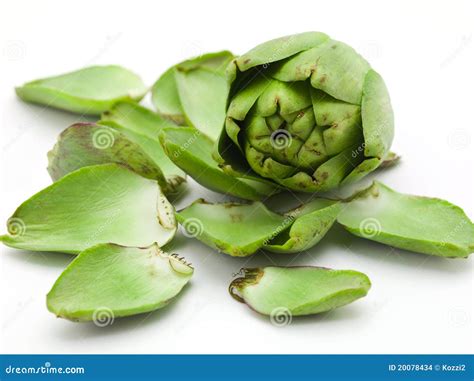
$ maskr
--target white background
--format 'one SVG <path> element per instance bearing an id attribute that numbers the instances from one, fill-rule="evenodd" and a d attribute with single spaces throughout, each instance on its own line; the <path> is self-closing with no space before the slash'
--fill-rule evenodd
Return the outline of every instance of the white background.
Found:
<path id="1" fill-rule="evenodd" d="M 52 182 L 46 171 L 46 153 L 53 145 L 61 130 L 84 117 L 22 103 L 15 96 L 13 87 L 29 80 L 57 74 L 93 64 L 120 64 L 138 72 L 149 85 L 170 65 L 201 52 L 228 49 L 240 54 L 259 43 L 278 36 L 312 30 L 322 31 L 355 47 L 384 78 L 390 91 L 396 115 L 396 135 L 393 149 L 404 157 L 400 165 L 375 176 L 401 192 L 440 197 L 462 206 L 470 218 L 474 218 L 473 151 L 473 9 L 470 1 L 356 1 L 243 1 L 223 3 L 214 0 L 198 1 L 32 1 L 2 1 L 0 8 L 0 115 L 1 169 L 0 220 L 5 221 L 22 201 Z M 197 241 L 178 235 L 172 247 L 195 265 L 195 275 L 183 294 L 167 308 L 153 313 L 115 321 L 112 325 L 104 328 L 57 319 L 45 308 L 45 295 L 71 258 L 67 254 L 33 253 L 1 247 L 1 352 L 20 353 L 464 353 L 473 351 L 473 259 L 450 260 L 396 250 L 354 237 L 336 227 L 323 242 L 306 253 L 295 255 L 258 255 L 245 259 L 237 259 L 216 253 Z M 307 264 L 362 271 L 370 276 L 373 286 L 367 297 L 331 313 L 294 320 L 290 325 L 280 328 L 229 297 L 226 286 L 241 266 L 272 264 Z M 214 201 L 223 199 L 190 181 L 189 192 L 176 205 L 181 208 L 200 196 Z"/>

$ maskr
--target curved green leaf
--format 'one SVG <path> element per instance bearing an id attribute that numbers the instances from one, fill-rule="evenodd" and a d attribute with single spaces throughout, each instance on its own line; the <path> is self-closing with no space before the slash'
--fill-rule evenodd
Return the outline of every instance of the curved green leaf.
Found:
<path id="1" fill-rule="evenodd" d="M 244 303 L 254 310 L 262 314 L 270 316 L 275 324 L 289 323 L 292 316 L 309 315 L 329 311 L 348 304 L 366 295 L 371 287 L 370 280 L 365 274 L 351 270 L 333 270 L 325 268 L 304 266 L 306 267 L 271 267 L 248 269 L 243 269 L 244 276 L 236 279 L 229 285 L 229 291 L 235 299 Z"/>
<path id="2" fill-rule="evenodd" d="M 140 100 L 148 90 L 141 79 L 134 73 L 119 66 L 109 65 L 111 66 L 93 66 L 57 76 L 45 78 L 29 82 L 15 89 L 17 94 L 23 100 L 76 113 L 97 115 L 113 106 L 117 102 L 121 100 Z"/>
<path id="3" fill-rule="evenodd" d="M 127 246 L 148 246 L 155 242 L 162 246 L 172 239 L 176 231 L 176 225 L 173 209 L 156 182 L 145 178 L 120 165 L 113 163 L 81 168 L 65 176 L 33 196 L 22 204 L 7 222 L 8 234 L 0 236 L 0 240 L 8 246 L 25 250 L 62 252 L 76 254 L 98 243 L 114 243 Z"/>
<path id="4" fill-rule="evenodd" d="M 225 68 L 234 56 L 229 51 L 222 51 L 203 55 L 194 59 L 185 61 L 173 67 L 164 73 L 152 87 L 152 101 L 159 113 L 179 124 L 186 124 L 196 128 L 214 140 L 217 139 L 225 119 L 225 109 L 228 91 L 228 86 L 225 76 Z"/>
<path id="5" fill-rule="evenodd" d="M 52 150 L 48 152 L 48 171 L 54 182 L 65 175 L 78 169 L 87 166 L 110 163 L 122 164 L 144 177 L 158 181 L 164 191 L 169 191 L 167 182 L 159 166 L 142 149 L 139 145 L 130 140 L 122 133 L 112 128 L 91 123 L 78 123 L 69 127 L 62 132 Z"/>
<path id="6" fill-rule="evenodd" d="M 254 253 L 291 224 L 293 219 L 269 211 L 262 203 L 256 202 L 249 204 L 226 203 L 220 204 L 212 204 L 200 199 L 176 213 L 177 220 L 184 227 L 186 236 L 194 237 L 216 249 L 232 256 L 247 256 Z"/>
<path id="7" fill-rule="evenodd" d="M 333 225 L 340 211 L 342 206 L 340 202 L 326 199 L 315 199 L 313 201 L 285 214 L 285 216 L 292 217 L 294 221 L 290 228 L 282 232 L 271 241 L 263 247 L 271 252 L 285 253 L 294 253 L 307 250 L 316 245 L 326 234 Z"/>
<path id="8" fill-rule="evenodd" d="M 445 257 L 466 257 L 474 251 L 474 225 L 460 208 L 446 201 L 438 199 L 401 194 L 378 182 L 374 182 L 372 186 L 352 197 L 343 208 L 337 218 L 338 223 L 342 224 L 347 230 L 358 236 L 406 250 Z"/>
<path id="9" fill-rule="evenodd" d="M 169 255 L 163 252 L 156 244 L 144 248 L 119 246 L 114 244 L 100 244 L 81 252 L 62 273 L 47 296 L 47 306 L 50 311 L 60 317 L 76 321 L 91 321 L 100 326 L 112 324 L 115 317 L 123 317 L 152 311 L 166 306 L 177 296 L 193 275 L 193 268 L 183 260 L 174 255 Z"/>
<path id="10" fill-rule="evenodd" d="M 160 140 L 163 147 L 169 158 L 180 168 L 189 175 L 197 182 L 205 187 L 214 191 L 235 196 L 249 200 L 258 200 L 277 192 L 277 189 L 273 186 L 243 178 L 237 178 L 223 171 L 212 157 L 212 153 L 214 145 L 213 141 L 195 128 L 177 127 L 163 129 L 160 134 Z"/>

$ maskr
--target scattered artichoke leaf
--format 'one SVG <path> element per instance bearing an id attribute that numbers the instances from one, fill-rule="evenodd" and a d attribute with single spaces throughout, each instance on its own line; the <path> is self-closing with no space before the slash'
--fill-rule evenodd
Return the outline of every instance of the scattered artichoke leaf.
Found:
<path id="1" fill-rule="evenodd" d="M 0 240 L 8 246 L 25 250 L 62 252 L 76 254 L 94 245 L 101 243 L 114 243 L 126 246 L 148 246 L 156 242 L 162 247 L 173 238 L 177 228 L 173 208 L 162 192 L 157 182 L 147 179 L 124 167 L 117 164 L 103 164 L 84 167 L 70 173 L 33 196 L 18 207 L 7 223 L 8 234 L 0 236 Z"/>
<path id="2" fill-rule="evenodd" d="M 250 179 L 238 178 L 228 174 L 222 170 L 212 156 L 214 142 L 199 130 L 191 127 L 169 127 L 163 129 L 160 134 L 160 141 L 166 153 L 176 166 L 180 168 L 190 176 L 198 183 L 211 190 L 249 200 L 259 200 L 275 193 L 279 190 L 274 186 L 259 182 Z"/>
<path id="3" fill-rule="evenodd" d="M 99 124 L 110 126 L 124 134 L 130 140 L 139 145 L 144 152 L 151 158 L 161 170 L 168 183 L 169 192 L 176 192 L 178 188 L 186 179 L 186 174 L 171 161 L 165 153 L 159 141 L 159 135 L 162 130 L 167 127 L 174 126 L 173 124 L 152 111 L 133 102 L 120 102 L 102 114 Z"/>
<path id="4" fill-rule="evenodd" d="M 127 138 L 124 134 L 113 128 L 92 123 L 78 123 L 69 127 L 62 132 L 52 150 L 48 152 L 48 171 L 52 179 L 56 181 L 65 175 L 78 169 L 87 166 L 110 163 L 116 163 L 126 166 L 137 173 L 146 178 L 156 180 L 165 193 L 170 193 L 171 189 L 168 189 L 168 184 L 159 166 L 140 146 Z"/>
<path id="5" fill-rule="evenodd" d="M 234 56 L 227 51 L 205 54 L 193 59 L 188 60 L 172 67 L 161 76 L 152 87 L 152 102 L 159 113 L 165 117 L 181 125 L 187 124 L 198 129 L 212 139 L 216 140 L 224 123 L 226 102 L 228 93 L 228 85 L 225 75 L 225 69 Z"/>
<path id="6" fill-rule="evenodd" d="M 358 236 L 395 247 L 415 252 L 446 257 L 466 257 L 474 251 L 474 225 L 466 215 L 462 209 L 444 200 L 403 194 L 395 191 L 379 182 L 374 182 L 370 187 L 349 198 L 337 217 L 337 221 L 350 232 Z"/>
<path id="7" fill-rule="evenodd" d="M 122 101 L 117 103 L 111 108 L 103 113 L 101 117 L 100 123 L 109 125 L 116 128 L 142 135 L 154 140 L 158 140 L 158 136 L 161 130 L 166 127 L 172 127 L 176 125 L 165 119 L 156 113 L 149 109 L 131 101 Z"/>
<path id="8" fill-rule="evenodd" d="M 60 317 L 75 321 L 94 321 L 97 325 L 102 326 L 113 323 L 114 317 L 124 317 L 152 311 L 166 306 L 178 295 L 193 275 L 193 268 L 181 258 L 163 252 L 156 243 L 148 247 L 127 247 L 108 243 L 97 245 L 83 251 L 74 259 L 57 280 L 47 296 L 47 306 L 49 311 Z"/>
<path id="9" fill-rule="evenodd" d="M 241 302 L 245 303 L 254 310 L 264 315 L 268 315 L 277 323 L 285 324 L 285 319 L 290 320 L 292 316 L 308 315 L 322 313 L 348 304 L 367 295 L 371 285 L 369 278 L 365 274 L 352 270 L 334 270 L 325 268 L 305 266 L 295 267 L 272 267 L 242 269 L 243 276 L 233 280 L 229 287 L 229 291 L 232 297 Z"/>
<path id="10" fill-rule="evenodd" d="M 121 100 L 129 100 L 138 101 L 145 95 L 148 90 L 140 77 L 127 69 L 114 65 L 108 66 L 92 66 L 57 76 L 35 80 L 16 88 L 16 93 L 22 100 L 81 114 L 101 115 L 100 113 L 110 108 L 117 102 Z"/>
<path id="11" fill-rule="evenodd" d="M 283 231 L 267 244 L 263 247 L 269 251 L 283 253 L 294 253 L 304 251 L 316 245 L 326 234 L 335 222 L 343 205 L 338 201 L 319 198 L 321 199 L 315 199 L 308 203 L 294 210 L 285 213 L 286 218 L 293 218 L 294 221 L 290 228 Z"/>
<path id="12" fill-rule="evenodd" d="M 233 256 L 249 256 L 261 248 L 277 234 L 287 228 L 294 220 L 273 212 L 267 209 L 264 204 L 257 202 L 249 204 L 228 203 L 214 204 L 208 203 L 201 198 L 175 214 L 177 219 L 183 227 L 187 236 L 194 237 L 217 250 Z"/>

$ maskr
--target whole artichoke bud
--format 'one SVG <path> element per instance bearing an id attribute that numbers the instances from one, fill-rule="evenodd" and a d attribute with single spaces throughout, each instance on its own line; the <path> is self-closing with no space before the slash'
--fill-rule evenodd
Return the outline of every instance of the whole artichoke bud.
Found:
<path id="1" fill-rule="evenodd" d="M 230 62 L 227 72 L 230 89 L 224 128 L 219 139 L 216 157 L 222 167 L 241 177 L 271 181 L 285 188 L 306 192 L 325 191 L 346 183 L 356 181 L 377 168 L 388 154 L 393 138 L 393 114 L 387 89 L 382 79 L 358 53 L 346 44 L 331 39 L 323 33 L 309 32 L 276 39 L 260 45 Z"/>

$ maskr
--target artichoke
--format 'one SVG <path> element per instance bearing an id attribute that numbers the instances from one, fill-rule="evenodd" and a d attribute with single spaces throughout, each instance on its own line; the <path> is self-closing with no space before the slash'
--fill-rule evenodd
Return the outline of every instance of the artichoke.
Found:
<path id="1" fill-rule="evenodd" d="M 224 169 L 236 176 L 271 181 L 284 188 L 304 192 L 326 191 L 343 184 L 356 181 L 378 168 L 387 156 L 393 139 L 393 113 L 388 93 L 382 78 L 354 49 L 319 32 L 309 32 L 272 40 L 258 46 L 241 56 L 232 60 L 227 69 L 227 77 L 230 85 L 224 126 L 218 141 L 215 157 Z"/>

